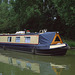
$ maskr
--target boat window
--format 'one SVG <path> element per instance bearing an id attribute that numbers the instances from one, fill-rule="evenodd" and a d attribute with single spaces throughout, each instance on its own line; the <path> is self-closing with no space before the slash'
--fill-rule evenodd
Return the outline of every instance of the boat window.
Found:
<path id="1" fill-rule="evenodd" d="M 20 42 L 20 37 L 16 37 L 16 42 Z"/>
<path id="2" fill-rule="evenodd" d="M 30 43 L 30 37 L 25 37 L 25 43 Z"/>
<path id="3" fill-rule="evenodd" d="M 56 41 L 60 41 L 59 37 L 57 36 L 55 40 Z"/>
<path id="4" fill-rule="evenodd" d="M 12 37 L 8 37 L 8 42 L 11 42 Z"/>

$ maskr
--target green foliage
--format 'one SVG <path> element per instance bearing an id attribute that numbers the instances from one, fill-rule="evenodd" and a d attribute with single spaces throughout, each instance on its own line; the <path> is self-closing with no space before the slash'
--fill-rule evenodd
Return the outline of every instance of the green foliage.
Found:
<path id="1" fill-rule="evenodd" d="M 4 31 L 4 28 L 8 28 L 7 27 L 8 20 L 7 19 L 9 14 L 8 11 L 8 6 L 4 1 L 2 4 L 1 2 L 0 9 L 0 30 L 3 31 Z"/>
<path id="2" fill-rule="evenodd" d="M 74 26 L 75 24 L 75 0 L 52 0 L 54 3 L 59 15 L 60 15 L 63 20 L 65 20 L 66 25 L 70 25 Z"/>
<path id="3" fill-rule="evenodd" d="M 51 0 L 48 0 L 44 2 L 42 0 L 38 1 L 40 0 L 32 0 L 26 1 L 28 0 L 23 0 L 19 1 L 21 0 L 16 0 L 15 4 L 13 4 L 14 9 L 16 13 L 18 16 L 17 20 L 18 18 L 19 20 L 19 26 L 20 30 L 23 30 L 24 28 L 29 29 L 32 31 L 36 31 L 35 30 L 37 31 L 41 29 L 46 28 L 49 30 L 52 29 L 54 24 L 53 21 L 54 23 L 54 16 L 57 17 L 58 16 L 57 13 L 56 9 L 55 9 Z M 48 27 L 50 24 L 50 29 Z M 36 25 L 36 30 L 35 28 Z"/>
<path id="4" fill-rule="evenodd" d="M 66 36 L 71 39 L 75 40 L 75 32 L 74 34 L 75 30 L 75 0 L 52 0 L 52 1 L 54 4 L 56 8 L 58 13 L 62 20 L 61 20 L 63 23 L 64 25 L 65 23 L 64 30 L 61 30 L 64 32 L 65 36 Z"/>
<path id="5" fill-rule="evenodd" d="M 71 47 L 75 47 L 75 41 L 68 39 L 66 40 L 62 40 L 65 42 Z M 69 41 L 68 42 L 68 40 L 69 40 Z"/>
<path id="6" fill-rule="evenodd" d="M 74 39 L 75 35 L 75 20 L 74 22 L 75 18 L 75 0 L 66 0 L 68 1 L 64 0 L 14 0 L 16 1 L 11 0 L 9 5 L 7 2 L 7 0 L 4 0 L 3 4 L 2 2 L 1 4 L 1 0 L 0 1 L 0 31 L 3 32 L 13 32 L 21 30 L 28 29 L 31 31 L 39 31 L 41 29 L 48 29 L 48 31 L 59 31 L 62 35 L 66 36 L 71 39 Z"/>
<path id="7" fill-rule="evenodd" d="M 16 0 L 15 4 L 13 6 L 16 13 L 18 15 L 17 20 L 19 20 L 19 29 L 22 30 L 25 28 L 29 28 L 30 29 L 30 25 L 33 25 L 31 23 L 29 26 L 29 22 L 27 22 L 31 20 L 30 19 L 32 20 L 33 18 L 35 20 L 36 17 L 42 14 L 41 13 L 40 11 L 37 3 L 40 1 L 36 0 L 33 0 L 35 1 L 29 0 L 30 1 L 26 0 L 23 0 L 19 1 L 21 0 Z"/>
<path id="8" fill-rule="evenodd" d="M 9 32 L 7 33 L 16 31 L 16 24 L 17 26 L 16 19 L 17 15 L 15 13 L 11 5 L 12 4 L 8 4 L 4 2 L 0 4 L 0 31 L 4 33 L 5 32 Z"/>

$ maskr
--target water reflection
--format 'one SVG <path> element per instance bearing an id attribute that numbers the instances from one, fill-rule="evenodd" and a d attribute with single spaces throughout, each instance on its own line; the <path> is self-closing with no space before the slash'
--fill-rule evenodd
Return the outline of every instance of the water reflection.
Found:
<path id="1" fill-rule="evenodd" d="M 68 68 L 69 69 L 68 65 L 65 65 L 62 61 L 62 63 L 57 60 L 59 59 L 55 59 L 55 63 L 53 60 L 52 62 L 52 58 L 56 58 L 54 57 L 50 57 L 40 56 L 27 54 L 25 55 L 24 53 L 20 53 L 22 54 L 15 52 L 18 54 L 14 55 L 16 54 L 12 52 L 0 52 L 0 75 L 62 75 L 64 70 L 65 72 Z M 65 73 L 64 75 L 66 75 Z M 45 59 L 47 60 L 44 60 Z"/>

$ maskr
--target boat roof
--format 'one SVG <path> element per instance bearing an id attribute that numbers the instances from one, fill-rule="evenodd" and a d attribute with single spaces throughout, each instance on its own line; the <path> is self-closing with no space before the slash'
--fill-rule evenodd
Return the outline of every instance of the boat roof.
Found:
<path id="1" fill-rule="evenodd" d="M 20 34 L 12 34 L 6 33 L 0 34 L 1 35 L 6 35 L 4 36 L 8 35 L 10 36 L 10 35 L 14 36 L 12 35 L 45 35 L 55 33 L 57 32 L 47 32 L 45 33 L 32 33 Z"/>
<path id="2" fill-rule="evenodd" d="M 8 36 L 8 35 L 10 36 L 13 35 L 11 36 L 16 35 L 14 36 L 18 35 L 20 36 L 21 35 L 39 35 L 39 33 L 32 33 L 20 34 L 7 34 L 3 33 L 5 34 L 0 34 L 0 35 L 4 36 L 2 35 Z"/>

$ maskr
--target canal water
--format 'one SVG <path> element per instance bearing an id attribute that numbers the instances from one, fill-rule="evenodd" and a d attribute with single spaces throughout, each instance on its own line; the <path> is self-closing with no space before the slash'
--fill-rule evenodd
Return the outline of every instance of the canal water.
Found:
<path id="1" fill-rule="evenodd" d="M 75 55 L 68 55 L 68 54 L 64 56 L 44 56 L 36 55 L 28 54 L 20 52 L 8 51 L 0 50 L 0 75 L 74 75 L 75 73 Z"/>

